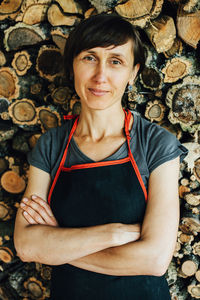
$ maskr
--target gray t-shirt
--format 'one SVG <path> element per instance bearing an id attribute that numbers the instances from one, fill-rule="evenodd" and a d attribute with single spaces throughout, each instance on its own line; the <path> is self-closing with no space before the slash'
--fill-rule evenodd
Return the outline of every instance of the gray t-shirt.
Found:
<path id="1" fill-rule="evenodd" d="M 149 174 L 157 167 L 165 162 L 180 156 L 181 162 L 187 154 L 187 149 L 178 141 L 174 135 L 155 123 L 152 123 L 143 118 L 136 112 L 132 112 L 134 117 L 134 122 L 130 133 L 131 137 L 130 145 L 132 153 L 136 162 L 142 177 L 144 183 L 147 189 L 148 185 Z M 41 136 L 33 150 L 28 155 L 28 160 L 29 164 L 34 166 L 47 172 L 51 175 L 52 180 L 54 178 L 65 149 L 68 137 L 74 120 L 67 120 L 65 124 L 59 127 L 51 129 Z M 94 161 L 85 155 L 79 148 L 72 136 L 71 144 L 70 143 L 65 164 L 65 166 L 69 167 L 75 164 L 92 163 Z M 125 142 L 115 153 L 103 160 L 103 161 L 116 160 L 124 158 L 128 156 L 127 142 Z"/>

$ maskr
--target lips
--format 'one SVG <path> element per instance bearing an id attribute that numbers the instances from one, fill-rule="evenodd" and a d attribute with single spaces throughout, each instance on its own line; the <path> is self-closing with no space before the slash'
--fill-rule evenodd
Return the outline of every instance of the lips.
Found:
<path id="1" fill-rule="evenodd" d="M 109 92 L 105 90 L 97 89 L 89 88 L 89 90 L 93 95 L 98 96 L 102 96 L 106 94 L 107 93 Z"/>

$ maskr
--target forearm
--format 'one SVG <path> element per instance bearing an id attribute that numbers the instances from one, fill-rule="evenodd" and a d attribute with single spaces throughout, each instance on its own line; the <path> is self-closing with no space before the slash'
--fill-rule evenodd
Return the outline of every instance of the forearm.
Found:
<path id="1" fill-rule="evenodd" d="M 141 240 L 137 240 L 139 241 L 132 242 L 122 246 L 109 248 L 74 261 L 69 262 L 71 265 L 94 272 L 110 275 L 122 276 L 139 275 L 148 275 L 161 276 L 165 271 L 166 265 L 162 263 L 162 255 L 157 252 L 155 247 L 148 242 Z"/>

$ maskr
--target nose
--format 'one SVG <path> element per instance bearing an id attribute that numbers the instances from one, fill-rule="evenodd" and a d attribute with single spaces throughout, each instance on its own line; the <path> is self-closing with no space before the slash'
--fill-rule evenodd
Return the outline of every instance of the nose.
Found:
<path id="1" fill-rule="evenodd" d="M 99 62 L 96 66 L 94 76 L 93 78 L 96 83 L 103 83 L 107 81 L 107 72 L 105 64 L 101 62 Z"/>

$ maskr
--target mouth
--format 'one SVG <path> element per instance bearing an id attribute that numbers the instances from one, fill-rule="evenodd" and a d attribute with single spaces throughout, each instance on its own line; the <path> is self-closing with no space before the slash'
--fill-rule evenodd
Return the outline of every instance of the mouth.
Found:
<path id="1" fill-rule="evenodd" d="M 98 96 L 102 96 L 108 93 L 109 92 L 105 90 L 95 89 L 89 88 L 89 90 L 93 95 Z"/>

